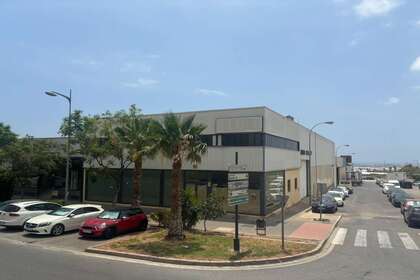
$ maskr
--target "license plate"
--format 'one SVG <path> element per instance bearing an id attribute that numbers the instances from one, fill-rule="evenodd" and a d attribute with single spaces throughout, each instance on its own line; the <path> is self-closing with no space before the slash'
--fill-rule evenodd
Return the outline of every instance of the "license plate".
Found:
<path id="1" fill-rule="evenodd" d="M 85 233 L 91 234 L 92 232 L 92 230 L 86 229 L 81 230 Z"/>

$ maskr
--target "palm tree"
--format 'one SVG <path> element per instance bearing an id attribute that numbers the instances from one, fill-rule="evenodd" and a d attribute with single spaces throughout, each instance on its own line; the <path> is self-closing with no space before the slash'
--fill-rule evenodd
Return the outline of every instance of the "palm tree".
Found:
<path id="1" fill-rule="evenodd" d="M 132 201 L 131 204 L 134 208 L 140 206 L 140 190 L 142 171 L 143 160 L 145 157 L 150 158 L 154 157 L 158 149 L 158 139 L 153 125 L 155 122 L 150 119 L 142 118 L 140 109 L 139 111 L 134 104 L 130 108 L 128 113 L 123 113 L 121 124 L 115 129 L 119 137 L 124 144 L 131 159 L 134 164 Z"/>
<path id="2" fill-rule="evenodd" d="M 192 163 L 195 168 L 201 161 L 201 156 L 207 152 L 207 145 L 201 141 L 200 135 L 207 126 L 200 124 L 193 124 L 195 115 L 182 119 L 171 112 L 164 116 L 163 121 L 157 124 L 157 131 L 159 135 L 159 146 L 161 151 L 164 156 L 171 160 L 172 164 L 171 185 L 172 191 L 171 202 L 171 221 L 169 225 L 168 236 L 166 236 L 170 239 L 180 240 L 184 239 L 182 220 L 181 189 L 181 170 L 184 159 Z"/>

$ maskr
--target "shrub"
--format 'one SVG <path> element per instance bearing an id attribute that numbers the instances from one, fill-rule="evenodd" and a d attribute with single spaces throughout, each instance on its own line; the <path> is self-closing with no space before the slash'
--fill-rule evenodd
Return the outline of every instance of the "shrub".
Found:
<path id="1" fill-rule="evenodd" d="M 199 216 L 198 201 L 195 197 L 193 193 L 190 189 L 188 189 L 183 191 L 182 196 L 182 216 L 183 228 L 186 230 L 190 230 L 197 224 L 199 220 Z"/>
<path id="2" fill-rule="evenodd" d="M 157 222 L 159 227 L 168 228 L 170 220 L 170 211 L 168 210 L 160 210 L 160 211 L 152 213 L 150 216 L 150 217 L 153 221 Z"/>
<path id="3" fill-rule="evenodd" d="M 225 215 L 225 210 L 223 206 L 224 202 L 224 198 L 223 197 L 219 197 L 213 194 L 211 194 L 207 197 L 208 198 L 200 203 L 198 208 L 199 212 L 199 218 L 203 220 L 204 228 L 205 233 L 207 231 L 206 222 L 209 220 L 214 220 Z"/>

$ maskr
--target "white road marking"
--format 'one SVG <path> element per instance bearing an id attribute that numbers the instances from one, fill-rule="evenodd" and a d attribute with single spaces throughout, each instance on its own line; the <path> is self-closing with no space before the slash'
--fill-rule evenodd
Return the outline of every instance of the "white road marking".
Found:
<path id="1" fill-rule="evenodd" d="M 385 231 L 377 231 L 377 234 L 379 246 L 381 248 L 392 248 L 392 247 L 388 233 Z"/>
<path id="2" fill-rule="evenodd" d="M 346 229 L 348 228 L 339 228 L 335 236 L 333 242 L 332 240 L 332 244 L 337 245 L 343 245 L 344 243 L 345 238 L 348 230 Z"/>
<path id="3" fill-rule="evenodd" d="M 419 250 L 418 246 L 416 244 L 412 238 L 410 237 L 408 233 L 398 233 L 398 235 L 404 245 L 406 249 L 411 250 Z"/>
<path id="4" fill-rule="evenodd" d="M 367 247 L 367 230 L 361 229 L 359 229 L 356 234 L 356 236 L 354 244 L 355 247 Z"/>

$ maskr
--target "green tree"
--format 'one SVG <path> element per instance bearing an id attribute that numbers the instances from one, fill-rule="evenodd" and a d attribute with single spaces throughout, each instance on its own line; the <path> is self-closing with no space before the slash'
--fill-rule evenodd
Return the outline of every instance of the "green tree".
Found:
<path id="1" fill-rule="evenodd" d="M 118 200 L 118 196 L 123 184 L 124 174 L 132 162 L 130 156 L 125 150 L 125 146 L 115 128 L 121 125 L 126 114 L 123 110 L 115 113 L 107 112 L 101 115 L 91 116 L 84 116 L 82 111 L 75 111 L 72 115 L 71 127 L 69 129 L 67 118 L 64 119 L 60 131 L 63 136 L 67 136 L 71 132 L 72 142 L 72 153 L 83 155 L 87 164 L 87 168 L 90 172 L 107 177 L 114 181 L 112 201 L 114 205 Z"/>
<path id="2" fill-rule="evenodd" d="M 150 119 L 143 118 L 141 112 L 135 105 L 131 105 L 128 113 L 124 112 L 119 126 L 115 128 L 117 136 L 127 150 L 129 156 L 134 164 L 133 183 L 132 206 L 135 207 L 139 206 L 140 202 L 140 190 L 143 162 L 143 158 L 152 158 L 156 155 L 158 147 L 158 140 L 155 128 L 155 122 Z"/>
<path id="3" fill-rule="evenodd" d="M 207 152 L 207 145 L 201 141 L 200 134 L 204 131 L 205 126 L 201 124 L 194 124 L 194 115 L 182 119 L 174 114 L 170 113 L 165 115 L 162 121 L 157 124 L 157 129 L 159 136 L 159 146 L 161 151 L 164 156 L 171 160 L 172 167 L 171 180 L 171 186 L 172 190 L 171 199 L 171 220 L 168 231 L 168 239 L 172 239 L 179 240 L 184 239 L 182 218 L 181 185 L 181 172 L 184 159 L 192 163 L 194 167 L 201 162 L 201 156 Z"/>
<path id="4" fill-rule="evenodd" d="M 208 220 L 214 220 L 225 215 L 226 214 L 225 210 L 223 206 L 224 199 L 223 197 L 219 197 L 212 193 L 208 196 L 206 200 L 201 201 L 198 207 L 199 211 L 199 216 L 203 221 L 204 229 L 205 233 L 207 230 L 207 226 L 206 224 Z"/>
<path id="5" fill-rule="evenodd" d="M 27 135 L 26 137 L 19 139 L 8 145 L 1 148 L 0 151 L 0 172 L 4 178 L 8 178 L 12 181 L 14 186 L 25 187 L 30 186 L 32 178 L 42 175 L 46 175 L 57 168 L 63 161 L 63 147 L 57 145 L 51 142 L 43 140 L 38 140 Z"/>
<path id="6" fill-rule="evenodd" d="M 11 131 L 11 130 L 10 126 L 0 123 L 0 149 L 5 146 L 10 144 L 16 141 L 17 139 L 17 135 Z"/>

